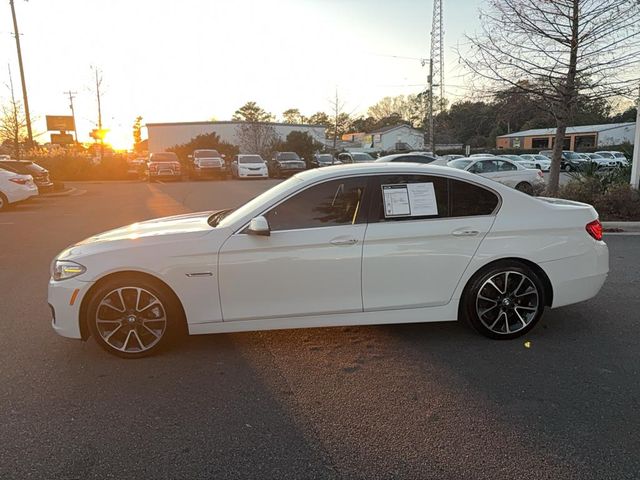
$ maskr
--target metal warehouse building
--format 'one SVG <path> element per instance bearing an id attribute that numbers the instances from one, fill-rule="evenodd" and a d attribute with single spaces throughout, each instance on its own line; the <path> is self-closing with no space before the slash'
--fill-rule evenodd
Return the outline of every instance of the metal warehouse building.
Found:
<path id="1" fill-rule="evenodd" d="M 563 149 L 579 151 L 583 149 L 606 147 L 625 143 L 634 144 L 635 122 L 580 126 L 567 128 Z M 517 149 L 538 150 L 549 149 L 553 147 L 553 141 L 556 131 L 555 127 L 545 129 L 533 129 L 500 136 L 496 137 L 496 148 L 501 149 Z"/>
<path id="2" fill-rule="evenodd" d="M 148 132 L 148 148 L 150 153 L 162 152 L 174 146 L 187 143 L 198 135 L 216 133 L 222 141 L 238 145 L 237 132 L 237 127 L 245 122 L 237 121 L 204 121 L 197 122 L 150 123 L 146 124 Z M 305 132 L 319 142 L 325 143 L 325 135 L 326 127 L 318 125 L 288 124 L 282 123 L 267 123 L 272 126 L 281 140 L 285 140 L 287 135 L 293 131 Z M 246 154 L 255 152 L 242 152 Z"/>

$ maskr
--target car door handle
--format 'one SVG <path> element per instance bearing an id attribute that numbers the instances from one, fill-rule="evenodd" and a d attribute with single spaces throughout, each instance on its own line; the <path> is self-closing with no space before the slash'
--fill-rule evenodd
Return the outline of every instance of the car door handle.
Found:
<path id="1" fill-rule="evenodd" d="M 452 232 L 452 235 L 455 236 L 461 237 L 466 236 L 475 236 L 479 234 L 480 232 L 476 230 L 466 229 L 460 229 Z"/>
<path id="2" fill-rule="evenodd" d="M 333 245 L 339 246 L 344 245 L 354 245 L 358 243 L 358 240 L 355 238 L 336 238 L 329 242 Z"/>

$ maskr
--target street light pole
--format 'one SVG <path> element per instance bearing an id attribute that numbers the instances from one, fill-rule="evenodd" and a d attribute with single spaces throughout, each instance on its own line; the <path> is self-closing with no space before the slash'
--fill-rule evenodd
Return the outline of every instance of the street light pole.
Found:
<path id="1" fill-rule="evenodd" d="M 74 126 L 74 139 L 76 143 L 78 142 L 77 131 L 76 123 L 75 118 L 75 114 L 73 100 L 74 99 L 77 92 L 70 91 L 64 92 L 64 93 L 68 95 L 69 99 L 70 105 L 69 104 L 71 110 Z"/>
<path id="2" fill-rule="evenodd" d="M 22 58 L 19 33 L 15 9 L 13 0 L 9 0 L 10 6 L 11 6 L 14 29 L 19 67 L 20 72 L 24 106 L 26 118 L 26 123 L 28 135 L 28 147 L 33 147 L 33 138 L 27 91 Z"/>

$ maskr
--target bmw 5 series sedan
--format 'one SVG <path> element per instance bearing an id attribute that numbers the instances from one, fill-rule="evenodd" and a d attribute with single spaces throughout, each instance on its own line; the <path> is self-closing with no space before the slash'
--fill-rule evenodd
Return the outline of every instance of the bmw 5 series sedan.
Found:
<path id="1" fill-rule="evenodd" d="M 547 307 L 555 308 L 587 300 L 598 293 L 608 274 L 608 252 L 596 211 L 590 205 L 558 199 L 535 198 L 481 176 L 454 168 L 393 162 L 346 165 L 305 171 L 276 186 L 237 209 L 189 214 L 142 222 L 93 236 L 65 249 L 52 261 L 49 294 L 54 330 L 62 336 L 85 340 L 91 336 L 108 352 L 133 359 L 161 350 L 179 332 L 203 334 L 291 328 L 465 320 L 480 333 L 494 339 L 513 339 L 533 329 Z"/>

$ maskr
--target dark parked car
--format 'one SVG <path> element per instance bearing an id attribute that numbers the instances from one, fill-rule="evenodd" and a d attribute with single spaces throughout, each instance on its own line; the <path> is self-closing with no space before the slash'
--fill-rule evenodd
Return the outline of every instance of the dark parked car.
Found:
<path id="1" fill-rule="evenodd" d="M 422 154 L 396 154 L 392 155 L 389 155 L 376 159 L 375 162 L 387 163 L 388 162 L 400 162 L 417 163 L 421 163 L 426 164 L 434 162 L 437 159 L 434 157 Z"/>
<path id="2" fill-rule="evenodd" d="M 268 168 L 270 177 L 275 178 L 281 178 L 286 176 L 290 176 L 306 169 L 306 163 L 294 152 L 276 152 L 268 163 Z"/>
<path id="3" fill-rule="evenodd" d="M 561 159 L 561 169 L 567 171 L 579 171 L 583 170 L 589 163 L 589 161 L 580 157 L 580 155 L 572 151 L 563 151 Z M 551 159 L 553 155 L 553 150 L 545 150 L 538 153 L 545 156 Z"/>
<path id="4" fill-rule="evenodd" d="M 148 164 L 148 180 L 151 182 L 160 179 L 168 179 L 181 180 L 182 175 L 180 162 L 176 154 L 171 152 L 162 152 L 158 153 L 151 153 Z"/>
<path id="5" fill-rule="evenodd" d="M 0 162 L 0 167 L 20 174 L 31 175 L 40 193 L 51 191 L 53 188 L 53 183 L 50 179 L 48 170 L 45 169 L 39 165 L 31 161 L 23 160 L 10 160 L 2 159 Z"/>
<path id="6" fill-rule="evenodd" d="M 321 153 L 319 154 L 315 154 L 310 164 L 314 167 L 321 167 L 333 165 L 338 165 L 342 163 L 338 160 L 331 154 L 325 153 Z"/>

